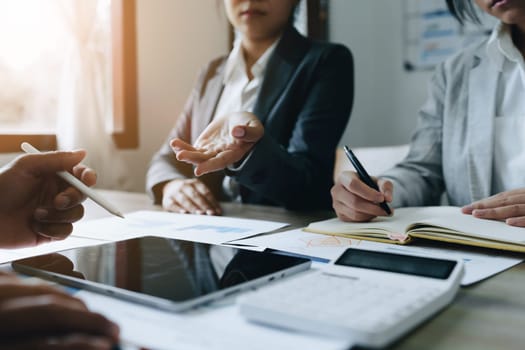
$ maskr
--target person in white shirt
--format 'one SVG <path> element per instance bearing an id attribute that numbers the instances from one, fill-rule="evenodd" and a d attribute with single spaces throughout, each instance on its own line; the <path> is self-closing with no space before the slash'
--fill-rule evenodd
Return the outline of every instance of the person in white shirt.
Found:
<path id="1" fill-rule="evenodd" d="M 339 218 L 348 221 L 367 221 L 386 214 L 377 204 L 385 200 L 395 207 L 438 205 L 443 191 L 451 205 L 461 206 L 463 213 L 486 219 L 503 220 L 512 226 L 525 226 L 525 117 L 525 0 L 446 0 L 451 12 L 462 22 L 467 20 L 478 21 L 477 11 L 482 10 L 500 20 L 491 37 L 468 47 L 438 66 L 429 84 L 429 98 L 420 111 L 417 129 L 412 139 L 409 153 L 405 160 L 376 179 L 380 190 L 376 191 L 365 185 L 354 172 L 344 172 L 331 190 L 334 208 Z"/>
<path id="2" fill-rule="evenodd" d="M 147 190 L 157 203 L 162 203 L 164 209 L 176 212 L 216 215 L 221 213 L 219 201 L 239 201 L 243 203 L 270 205 L 302 210 L 329 209 L 331 205 L 329 190 L 333 184 L 333 171 L 337 144 L 347 124 L 353 100 L 353 61 L 350 51 L 342 45 L 317 42 L 300 35 L 293 26 L 294 12 L 300 0 L 223 0 L 229 21 L 240 35 L 229 55 L 212 61 L 202 71 L 183 112 L 162 148 L 154 156 L 147 174 Z M 229 148 L 224 152 L 218 152 L 232 140 L 232 136 L 221 129 L 242 123 L 236 130 L 246 142 L 238 143 L 236 149 Z M 200 148 L 196 155 L 199 160 L 210 159 L 204 164 L 199 164 L 186 157 L 197 143 Z"/>
<path id="3" fill-rule="evenodd" d="M 85 156 L 84 150 L 74 152 L 48 152 L 40 154 L 23 155 L 3 167 L 0 172 L 0 248 L 8 248 L 32 246 L 47 242 L 65 239 L 72 231 L 72 224 L 83 216 L 83 208 L 81 203 L 86 197 L 80 192 L 66 183 L 56 175 L 56 171 L 69 171 L 86 184 L 92 186 L 96 181 L 96 175 L 94 171 L 79 163 Z M 111 350 L 118 341 L 119 327 L 100 314 L 90 312 L 82 301 L 57 288 L 41 284 L 27 284 L 12 274 L 0 271 L 0 349 L 84 349 Z"/>

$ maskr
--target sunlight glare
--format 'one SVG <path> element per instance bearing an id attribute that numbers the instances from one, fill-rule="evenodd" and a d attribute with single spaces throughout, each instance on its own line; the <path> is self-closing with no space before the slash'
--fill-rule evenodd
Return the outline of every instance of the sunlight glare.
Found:
<path id="1" fill-rule="evenodd" d="M 56 0 L 47 1 L 37 0 L 0 0 L 0 62 L 8 66 L 12 69 L 21 70 L 30 65 L 42 55 L 49 52 L 57 51 L 60 44 L 63 43 L 61 28 L 63 28 L 62 20 L 57 14 L 57 8 L 58 4 Z"/>

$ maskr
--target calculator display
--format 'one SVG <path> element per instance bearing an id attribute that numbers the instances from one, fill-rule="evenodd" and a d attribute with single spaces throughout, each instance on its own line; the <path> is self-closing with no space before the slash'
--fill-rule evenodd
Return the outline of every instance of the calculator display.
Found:
<path id="1" fill-rule="evenodd" d="M 455 261 L 415 256 L 384 252 L 360 250 L 349 248 L 338 259 L 334 265 L 339 265 L 385 271 L 404 274 L 421 276 L 439 279 L 447 279 L 456 265 Z"/>

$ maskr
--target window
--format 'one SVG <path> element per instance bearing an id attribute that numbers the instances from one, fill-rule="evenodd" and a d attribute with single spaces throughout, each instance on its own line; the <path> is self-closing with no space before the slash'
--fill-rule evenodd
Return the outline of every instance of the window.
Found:
<path id="1" fill-rule="evenodd" d="M 137 81 L 136 38 L 136 11 L 135 0 L 112 0 L 112 18 L 113 78 L 113 135 L 114 141 L 118 148 L 134 148 L 138 147 L 138 130 Z"/>
<path id="2" fill-rule="evenodd" d="M 63 53 L 67 25 L 62 15 L 59 0 L 1 0 L 0 5 L 0 75 L 2 83 L 0 87 L 0 152 L 18 152 L 21 141 L 28 141 L 43 150 L 51 150 L 57 148 L 56 126 L 57 104 L 59 87 L 64 61 Z M 115 145 L 120 148 L 134 148 L 138 146 L 136 78 L 135 0 L 100 0 L 100 8 L 106 11 L 111 26 L 108 30 L 107 41 L 111 48 L 112 108 L 112 120 L 108 121 Z"/>

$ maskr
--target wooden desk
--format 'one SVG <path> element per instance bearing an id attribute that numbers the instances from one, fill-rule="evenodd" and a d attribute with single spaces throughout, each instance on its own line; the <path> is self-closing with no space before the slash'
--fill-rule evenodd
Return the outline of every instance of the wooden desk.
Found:
<path id="1" fill-rule="evenodd" d="M 390 348 L 402 350 L 412 349 L 417 350 L 426 349 L 461 350 L 525 349 L 525 264 L 521 264 L 487 280 L 470 287 L 462 288 L 453 304 L 395 344 Z M 280 208 L 230 203 L 224 203 L 223 207 L 225 215 L 230 216 L 288 222 L 295 227 L 301 227 L 312 221 L 322 219 L 334 214 L 327 212 L 303 213 L 291 212 Z M 159 206 L 153 206 L 147 195 L 106 191 L 102 192 L 124 212 L 139 210 L 160 210 Z M 108 216 L 103 210 L 88 201 L 86 211 L 86 219 Z"/>

